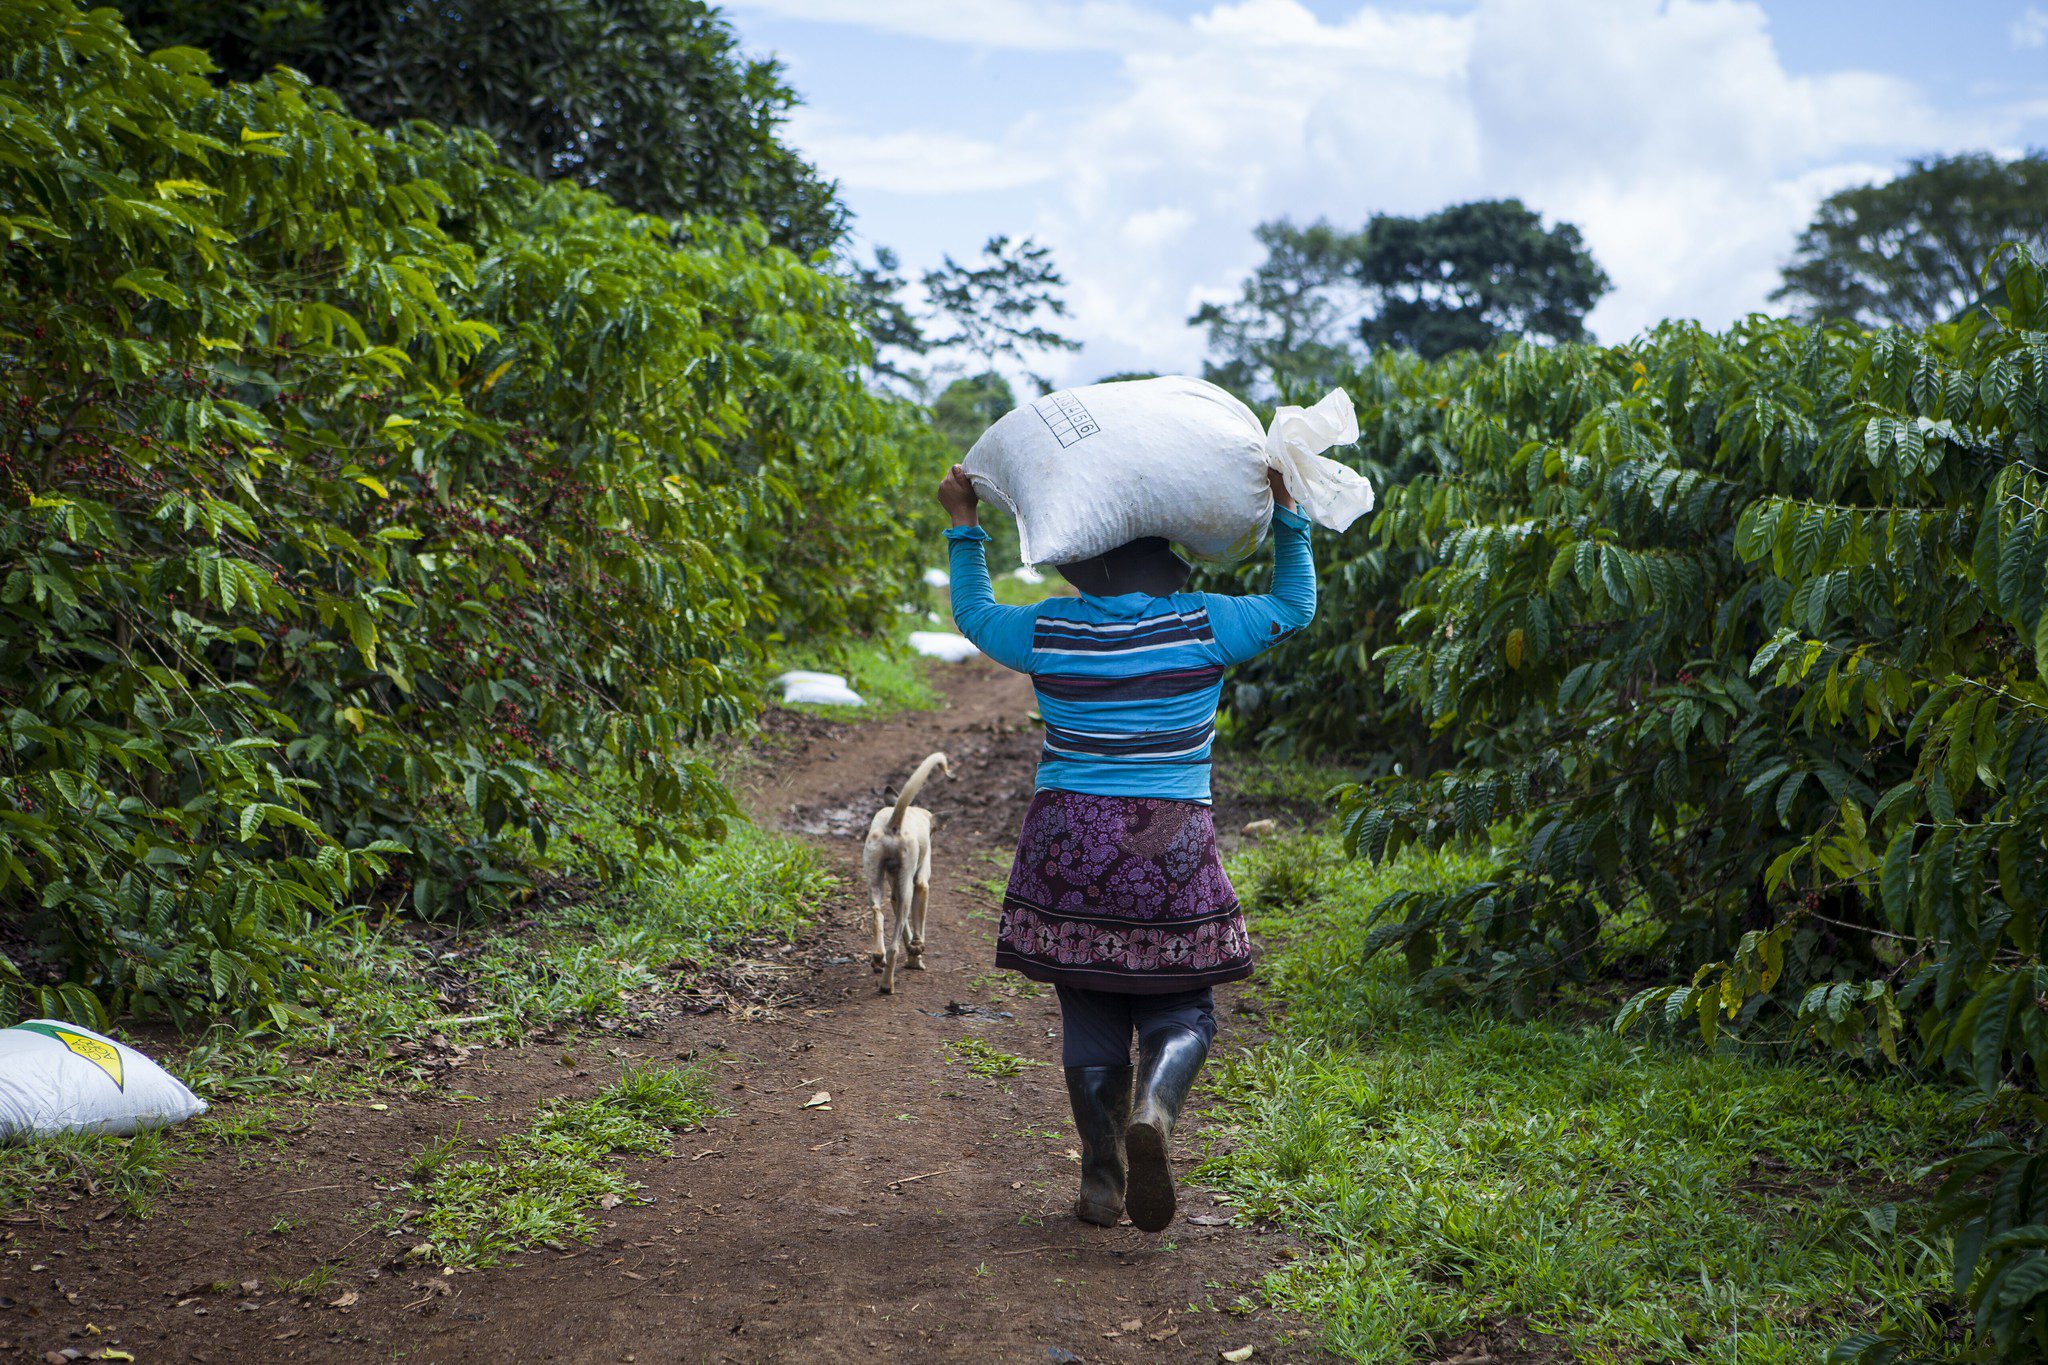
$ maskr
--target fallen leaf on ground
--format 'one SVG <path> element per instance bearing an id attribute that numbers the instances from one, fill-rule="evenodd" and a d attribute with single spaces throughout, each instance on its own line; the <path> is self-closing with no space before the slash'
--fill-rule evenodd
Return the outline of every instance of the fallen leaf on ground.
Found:
<path id="1" fill-rule="evenodd" d="M 1178 1325 L 1170 1325 L 1157 1332 L 1148 1334 L 1147 1339 L 1153 1342 L 1158 1342 L 1166 1340 L 1177 1335 L 1179 1331 Z"/>
<path id="2" fill-rule="evenodd" d="M 621 1202 L 620 1196 L 615 1193 L 606 1193 L 599 1201 L 600 1208 L 607 1210 L 617 1207 Z"/>
<path id="3" fill-rule="evenodd" d="M 829 1092 L 821 1090 L 806 1101 L 803 1107 L 807 1109 L 826 1107 L 831 1101 L 831 1096 Z"/>
<path id="4" fill-rule="evenodd" d="M 1201 1214 L 1192 1216 L 1187 1220 L 1193 1224 L 1203 1226 L 1226 1226 L 1230 1224 L 1230 1220 L 1227 1216 L 1212 1214 Z"/>
<path id="5" fill-rule="evenodd" d="M 359 1298 L 358 1292 L 351 1290 L 343 1293 L 329 1304 L 330 1307 L 339 1308 L 347 1308 L 355 1304 Z"/>
<path id="6" fill-rule="evenodd" d="M 1119 1323 L 1119 1330 L 1126 1333 L 1138 1331 L 1143 1325 L 1143 1319 L 1135 1318 Z"/>
<path id="7" fill-rule="evenodd" d="M 1248 1344 L 1231 1350 L 1219 1351 L 1219 1359 L 1225 1362 L 1241 1362 L 1249 1360 L 1253 1357 L 1256 1351 L 1255 1345 Z"/>

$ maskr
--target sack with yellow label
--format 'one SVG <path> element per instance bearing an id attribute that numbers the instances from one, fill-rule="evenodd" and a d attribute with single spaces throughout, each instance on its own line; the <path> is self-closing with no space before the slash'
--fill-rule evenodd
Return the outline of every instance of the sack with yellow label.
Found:
<path id="1" fill-rule="evenodd" d="M 51 1020 L 29 1020 L 0 1030 L 0 1141 L 75 1132 L 122 1136 L 178 1123 L 204 1112 L 207 1106 L 191 1090 L 138 1051 L 77 1025 Z"/>

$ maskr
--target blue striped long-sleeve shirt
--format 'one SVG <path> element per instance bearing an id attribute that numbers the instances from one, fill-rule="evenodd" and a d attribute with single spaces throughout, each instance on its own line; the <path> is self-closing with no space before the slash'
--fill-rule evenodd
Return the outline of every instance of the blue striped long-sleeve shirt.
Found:
<path id="1" fill-rule="evenodd" d="M 1037 787 L 1102 795 L 1158 797 L 1207 803 L 1210 799 L 1210 758 L 1224 668 L 1255 656 L 1308 624 L 1316 609 L 1316 585 L 1306 517 L 1277 507 L 1273 519 L 1274 568 L 1271 593 L 1245 596 L 1181 593 L 1165 597 L 1136 594 L 1055 598 L 1024 608 L 996 604 L 985 560 L 986 534 L 977 527 L 949 528 L 952 611 L 958 628 L 992 660 L 1031 676 L 1047 734 L 1037 774 Z"/>

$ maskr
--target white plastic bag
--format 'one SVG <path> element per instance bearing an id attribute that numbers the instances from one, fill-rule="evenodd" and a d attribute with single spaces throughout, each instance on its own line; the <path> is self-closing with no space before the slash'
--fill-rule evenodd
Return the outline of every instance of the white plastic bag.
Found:
<path id="1" fill-rule="evenodd" d="M 922 656 L 934 658 L 950 663 L 957 663 L 980 654 L 980 650 L 963 636 L 951 632 L 929 631 L 916 631 L 908 635 L 908 642 L 913 650 Z"/>
<path id="2" fill-rule="evenodd" d="M 78 1025 L 36 1018 L 0 1030 L 0 1141 L 73 1132 L 124 1136 L 185 1121 L 204 1112 L 207 1107 L 192 1091 L 140 1052 Z"/>
<path id="3" fill-rule="evenodd" d="M 1265 439 L 1266 465 L 1281 472 L 1285 485 L 1304 516 L 1317 524 L 1341 533 L 1375 506 L 1374 489 L 1362 474 L 1321 454 L 1326 449 L 1355 442 L 1360 434 L 1352 401 L 1343 389 L 1334 389 L 1310 409 L 1287 405 L 1277 408 Z"/>
<path id="4" fill-rule="evenodd" d="M 1199 559 L 1226 560 L 1247 556 L 1264 538 L 1272 508 L 1265 471 L 1278 469 L 1305 516 L 1340 531 L 1373 505 L 1372 489 L 1361 474 L 1321 455 L 1322 450 L 1357 439 L 1356 421 L 1348 395 L 1337 389 L 1312 408 L 1282 407 L 1268 433 L 1248 407 L 1218 386 L 1187 377 L 1164 377 L 1063 389 L 1015 409 L 988 428 L 962 462 L 978 491 L 1007 509 L 1018 522 L 1022 558 L 1027 564 L 1072 563 L 1142 537 L 1162 535 Z"/>
<path id="5" fill-rule="evenodd" d="M 793 669 L 773 680 L 784 689 L 782 700 L 783 705 L 836 705 L 857 707 L 864 706 L 864 699 L 852 690 L 842 675 Z"/>

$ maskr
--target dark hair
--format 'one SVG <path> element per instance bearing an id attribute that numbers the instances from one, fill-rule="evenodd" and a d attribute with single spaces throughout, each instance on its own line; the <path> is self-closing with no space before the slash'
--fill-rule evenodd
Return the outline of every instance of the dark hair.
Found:
<path id="1" fill-rule="evenodd" d="M 1054 566 L 1064 579 L 1082 593 L 1101 597 L 1137 593 L 1165 597 L 1184 588 L 1190 573 L 1190 565 L 1172 550 L 1170 543 L 1162 537 L 1145 537 L 1124 544 L 1096 557 Z"/>

